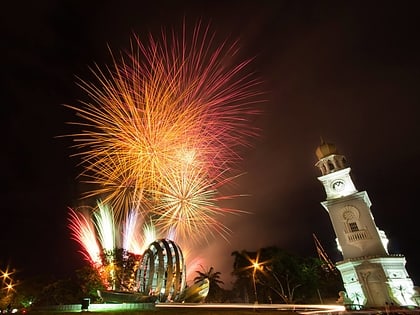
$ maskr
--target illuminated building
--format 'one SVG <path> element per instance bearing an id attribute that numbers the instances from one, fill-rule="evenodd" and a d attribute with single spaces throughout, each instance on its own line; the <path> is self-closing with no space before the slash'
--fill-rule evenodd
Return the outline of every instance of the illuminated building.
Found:
<path id="1" fill-rule="evenodd" d="M 371 202 L 366 191 L 358 191 L 355 186 L 350 175 L 351 168 L 347 164 L 345 157 L 337 152 L 335 145 L 323 142 L 316 150 L 318 161 L 315 165 L 321 172 L 322 176 L 318 177 L 324 187 L 326 194 L 326 200 L 321 203 L 329 214 L 336 236 L 338 246 L 344 259 L 336 263 L 336 267 L 340 271 L 347 296 L 353 303 L 371 307 L 391 305 L 417 305 L 414 301 L 414 285 L 405 267 L 406 261 L 405 256 L 398 254 L 389 254 L 387 248 L 388 240 L 384 232 L 377 228 L 371 209 Z"/>

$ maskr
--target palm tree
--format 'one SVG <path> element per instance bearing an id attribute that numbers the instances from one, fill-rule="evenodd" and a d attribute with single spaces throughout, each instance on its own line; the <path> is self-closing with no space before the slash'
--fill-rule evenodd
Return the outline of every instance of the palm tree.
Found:
<path id="1" fill-rule="evenodd" d="M 197 270 L 196 273 L 198 274 L 194 279 L 194 283 L 197 283 L 207 279 L 209 280 L 209 292 L 206 299 L 206 302 L 219 302 L 222 298 L 224 291 L 224 290 L 219 286 L 224 284 L 224 283 L 220 278 L 221 273 L 217 271 L 218 272 L 215 272 L 213 267 L 210 267 L 207 272 L 203 266 L 201 266 L 202 270 L 203 271 Z"/>

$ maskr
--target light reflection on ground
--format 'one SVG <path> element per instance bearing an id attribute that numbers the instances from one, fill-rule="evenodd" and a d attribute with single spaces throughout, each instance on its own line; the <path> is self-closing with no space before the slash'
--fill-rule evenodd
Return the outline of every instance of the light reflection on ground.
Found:
<path id="1" fill-rule="evenodd" d="M 232 309 L 240 310 L 238 309 L 259 310 L 267 310 L 288 311 L 292 311 L 301 314 L 313 314 L 337 312 L 341 312 L 345 311 L 345 307 L 342 305 L 321 305 L 287 304 L 240 304 L 236 303 L 232 304 L 220 303 L 222 304 L 210 303 L 201 304 L 193 303 L 165 303 L 161 304 L 155 304 L 156 309 L 174 309 L 178 308 L 205 309 Z"/>

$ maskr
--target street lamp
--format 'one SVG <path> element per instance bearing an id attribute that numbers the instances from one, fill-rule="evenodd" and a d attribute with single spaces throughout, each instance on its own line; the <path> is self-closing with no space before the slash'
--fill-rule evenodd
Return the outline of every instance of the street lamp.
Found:
<path id="1" fill-rule="evenodd" d="M 7 293 L 8 295 L 10 291 L 13 290 L 13 286 L 14 287 L 12 283 L 8 283 L 10 284 L 7 284 L 6 289 L 7 287 Z"/>
<path id="2" fill-rule="evenodd" d="M 11 278 L 10 277 L 11 273 L 8 271 L 8 267 L 5 271 L 1 270 L 0 269 L 1 274 L 0 277 L 3 278 L 3 283 Z"/>
<path id="3" fill-rule="evenodd" d="M 258 270 L 264 273 L 263 267 L 271 260 L 260 261 L 260 252 L 259 250 L 256 254 L 255 259 L 251 258 L 248 253 L 245 253 L 244 257 L 247 259 L 250 264 L 245 267 L 244 269 L 249 270 L 249 272 L 252 267 L 252 278 L 254 291 L 255 299 L 255 304 L 258 304 L 258 298 L 256 284 L 256 276 L 257 270 Z"/>
<path id="4" fill-rule="evenodd" d="M 258 299 L 256 287 L 256 278 L 255 280 L 256 271 L 260 269 L 261 264 L 258 261 L 258 256 L 257 259 L 254 261 L 252 261 L 253 271 L 253 275 L 252 273 L 253 279 L 254 290 L 255 298 L 255 303 L 258 304 Z"/>

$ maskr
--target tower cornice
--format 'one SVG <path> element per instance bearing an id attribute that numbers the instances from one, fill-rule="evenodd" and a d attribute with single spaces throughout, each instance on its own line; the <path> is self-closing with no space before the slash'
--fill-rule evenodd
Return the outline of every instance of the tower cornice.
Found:
<path id="1" fill-rule="evenodd" d="M 359 191 L 361 192 L 354 193 L 350 195 L 345 196 L 341 198 L 325 200 L 326 201 L 321 202 L 322 206 L 328 211 L 328 208 L 333 206 L 337 204 L 340 205 L 347 203 L 351 204 L 354 201 L 362 201 L 370 208 L 372 204 L 367 192 L 368 191 Z"/>
<path id="2" fill-rule="evenodd" d="M 348 196 L 357 192 L 357 191 L 350 176 L 351 167 L 346 167 L 348 168 L 341 169 L 331 173 L 328 173 L 322 176 L 318 177 L 318 180 L 321 181 L 325 189 L 327 197 L 327 200 L 331 200 Z"/>

